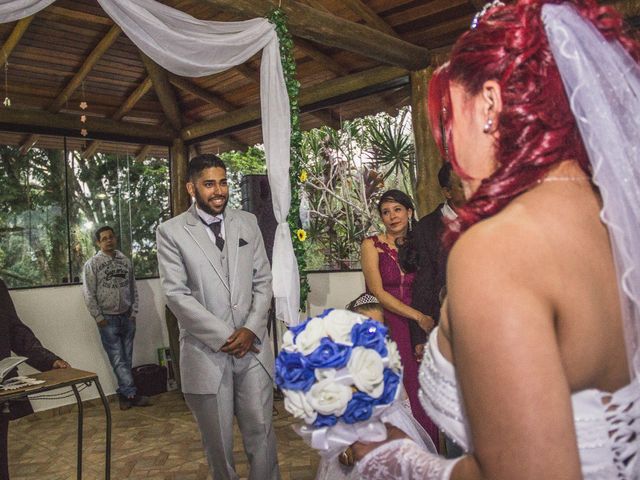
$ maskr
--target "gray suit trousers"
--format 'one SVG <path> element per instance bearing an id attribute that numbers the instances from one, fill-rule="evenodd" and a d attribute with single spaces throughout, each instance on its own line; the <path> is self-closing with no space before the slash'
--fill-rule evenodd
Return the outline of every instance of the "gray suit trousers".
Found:
<path id="1" fill-rule="evenodd" d="M 198 424 L 204 448 L 209 465 L 214 480 L 237 480 L 239 477 L 235 471 L 233 455 L 233 419 L 235 414 L 242 435 L 245 451 L 249 460 L 250 468 L 249 480 L 280 480 L 280 474 L 277 459 L 276 439 L 272 424 L 273 383 L 262 364 L 249 352 L 243 359 L 237 359 L 230 356 L 224 371 L 218 394 L 184 394 L 185 399 Z"/>

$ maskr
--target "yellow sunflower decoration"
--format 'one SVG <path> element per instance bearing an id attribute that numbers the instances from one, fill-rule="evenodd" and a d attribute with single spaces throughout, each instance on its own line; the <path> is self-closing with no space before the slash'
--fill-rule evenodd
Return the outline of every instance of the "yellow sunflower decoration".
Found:
<path id="1" fill-rule="evenodd" d="M 307 234 L 305 230 L 303 229 L 298 229 L 296 232 L 297 237 L 299 241 L 303 242 L 306 240 L 307 236 Z"/>
<path id="2" fill-rule="evenodd" d="M 308 174 L 306 170 L 302 170 L 299 176 L 300 183 L 301 182 L 306 182 L 308 178 Z"/>

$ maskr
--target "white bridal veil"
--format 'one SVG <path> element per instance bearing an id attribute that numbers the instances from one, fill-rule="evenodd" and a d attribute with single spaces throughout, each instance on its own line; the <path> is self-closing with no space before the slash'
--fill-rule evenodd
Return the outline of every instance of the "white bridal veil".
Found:
<path id="1" fill-rule="evenodd" d="M 607 41 L 590 21 L 583 19 L 571 4 L 545 4 L 542 9 L 542 16 L 552 52 L 561 75 L 570 104 L 589 156 L 595 184 L 599 187 L 603 200 L 602 219 L 609 229 L 619 282 L 628 358 L 632 376 L 638 377 L 640 370 L 640 119 L 640 67 L 618 41 Z"/>

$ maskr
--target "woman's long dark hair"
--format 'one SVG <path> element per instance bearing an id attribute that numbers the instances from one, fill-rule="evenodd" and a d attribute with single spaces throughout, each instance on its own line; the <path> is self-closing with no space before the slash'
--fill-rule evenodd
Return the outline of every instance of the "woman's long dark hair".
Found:
<path id="1" fill-rule="evenodd" d="M 416 225 L 415 210 L 413 202 L 407 194 L 397 189 L 390 189 L 383 193 L 378 202 L 378 212 L 382 216 L 382 204 L 389 202 L 396 202 L 408 209 L 411 209 L 412 214 L 409 220 L 407 235 L 403 237 L 396 239 L 396 246 L 398 249 L 398 257 L 399 263 L 403 271 L 410 273 L 417 271 L 418 261 L 418 253 L 415 247 L 413 237 L 413 230 Z"/>

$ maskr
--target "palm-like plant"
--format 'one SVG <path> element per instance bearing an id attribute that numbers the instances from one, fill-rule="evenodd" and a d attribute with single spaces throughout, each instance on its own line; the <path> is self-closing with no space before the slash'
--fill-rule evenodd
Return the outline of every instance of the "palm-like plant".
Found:
<path id="1" fill-rule="evenodd" d="M 368 155 L 372 163 L 378 171 L 382 171 L 384 180 L 397 184 L 410 195 L 413 196 L 416 178 L 415 161 L 415 149 L 411 131 L 410 110 L 406 108 L 400 111 L 396 118 L 383 114 L 370 117 L 365 120 L 366 132 L 368 143 Z"/>

